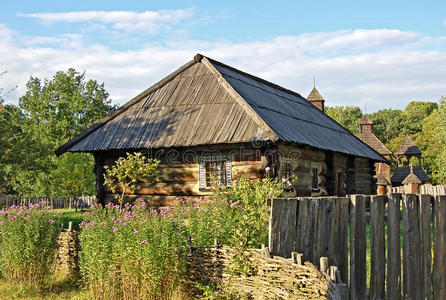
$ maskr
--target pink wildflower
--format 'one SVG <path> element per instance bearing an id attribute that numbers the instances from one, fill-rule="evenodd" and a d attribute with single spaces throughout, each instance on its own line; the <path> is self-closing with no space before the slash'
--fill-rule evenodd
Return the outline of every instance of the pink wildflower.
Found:
<path id="1" fill-rule="evenodd" d="M 106 225 L 106 222 L 104 221 L 99 224 L 102 226 Z"/>
<path id="2" fill-rule="evenodd" d="M 140 242 L 141 245 L 145 245 L 149 242 L 146 240 L 144 240 Z"/>
<path id="3" fill-rule="evenodd" d="M 2 220 L 1 222 L 0 220 L 0 226 L 4 225 L 3 224 Z"/>
<path id="4" fill-rule="evenodd" d="M 55 222 L 53 219 L 49 219 L 49 222 L 50 224 L 54 224 Z"/>
<path id="5" fill-rule="evenodd" d="M 24 217 L 24 219 L 29 220 L 30 219 L 30 215 L 28 215 Z"/>
<path id="6" fill-rule="evenodd" d="M 58 215 L 62 214 L 62 211 L 57 211 L 56 214 Z"/>
<path id="7" fill-rule="evenodd" d="M 138 235 L 139 233 L 139 231 L 137 229 L 134 233 L 134 235 Z"/>
<path id="8" fill-rule="evenodd" d="M 113 229 L 113 232 L 117 232 L 118 230 L 118 228 L 117 227 L 113 227 L 112 231 Z"/>

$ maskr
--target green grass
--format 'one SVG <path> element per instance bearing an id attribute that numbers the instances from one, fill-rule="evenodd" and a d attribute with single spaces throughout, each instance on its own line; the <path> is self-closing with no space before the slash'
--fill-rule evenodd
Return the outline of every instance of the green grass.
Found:
<path id="1" fill-rule="evenodd" d="M 79 225 L 82 221 L 82 214 L 90 209 L 86 209 L 80 210 L 79 208 L 76 212 L 75 209 L 57 209 L 58 211 L 62 211 L 62 214 L 57 216 L 62 223 L 63 224 L 63 228 L 68 228 L 68 224 L 70 221 L 73 222 L 73 229 L 78 231 L 79 229 Z"/>

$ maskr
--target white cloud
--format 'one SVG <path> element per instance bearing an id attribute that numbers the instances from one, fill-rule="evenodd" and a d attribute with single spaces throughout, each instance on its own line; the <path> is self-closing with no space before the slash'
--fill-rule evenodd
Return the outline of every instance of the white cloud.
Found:
<path id="1" fill-rule="evenodd" d="M 359 105 L 362 109 L 366 104 L 368 112 L 386 108 L 403 108 L 411 100 L 427 100 L 434 101 L 446 94 L 445 86 L 446 74 L 443 69 L 446 64 L 446 53 L 441 50 L 445 40 L 444 37 L 434 38 L 411 32 L 395 30 L 361 30 L 312 33 L 295 36 L 283 36 L 268 40 L 242 43 L 236 43 L 228 41 L 167 41 L 161 45 L 148 44 L 137 50 L 115 50 L 99 44 L 88 44 L 79 37 L 72 37 L 73 42 L 71 47 L 54 47 L 54 40 L 49 39 L 46 45 L 44 37 L 39 37 L 25 46 L 21 45 L 22 36 L 0 24 L 0 45 L 0 68 L 9 70 L 1 80 L 2 87 L 20 85 L 16 92 L 8 98 L 8 102 L 16 102 L 19 96 L 25 92 L 25 84 L 30 75 L 48 79 L 57 71 L 73 67 L 79 71 L 86 70 L 87 77 L 103 82 L 116 103 L 122 104 L 193 58 L 194 54 L 198 52 L 296 91 L 307 97 L 313 85 L 313 75 L 316 75 L 316 85 L 326 100 L 326 105 Z M 427 50 L 427 40 L 430 45 L 441 45 Z M 70 37 L 57 37 L 70 41 Z"/>
<path id="2" fill-rule="evenodd" d="M 29 18 L 36 18 L 46 24 L 61 23 L 86 23 L 111 25 L 113 29 L 131 32 L 143 32 L 147 34 L 155 34 L 164 29 L 168 28 L 194 16 L 194 8 L 188 9 L 169 10 L 149 11 L 140 12 L 126 11 L 84 11 L 70 12 L 48 13 L 34 13 L 26 14 L 20 13 L 19 16 Z"/>

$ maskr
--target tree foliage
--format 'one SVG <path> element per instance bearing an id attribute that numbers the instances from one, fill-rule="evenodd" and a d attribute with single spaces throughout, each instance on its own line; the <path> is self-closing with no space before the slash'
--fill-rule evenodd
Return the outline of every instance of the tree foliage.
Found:
<path id="1" fill-rule="evenodd" d="M 358 134 L 359 130 L 358 123 L 362 116 L 361 109 L 357 106 L 339 106 L 335 107 L 327 107 L 325 111 L 327 115 L 334 119 L 336 121 L 347 129 L 354 134 Z"/>
<path id="2" fill-rule="evenodd" d="M 94 192 L 93 158 L 87 154 L 65 154 L 60 157 L 55 157 L 54 150 L 89 127 L 92 123 L 109 113 L 114 109 L 103 84 L 99 84 L 94 80 L 86 80 L 85 73 L 80 73 L 70 68 L 67 72 L 57 72 L 52 79 L 40 79 L 32 76 L 26 84 L 26 94 L 20 97 L 18 107 L 11 108 L 12 113 L 6 115 L 5 128 L 15 133 L 8 138 L 7 153 L 8 163 L 2 167 L 0 171 L 7 179 L 9 188 L 18 194 L 40 196 L 47 195 L 56 196 L 90 194 Z"/>
<path id="3" fill-rule="evenodd" d="M 134 153 L 136 154 L 127 153 L 126 157 L 120 157 L 113 166 L 105 166 L 104 183 L 113 193 L 115 193 L 118 201 L 122 206 L 124 203 L 126 193 L 130 192 L 130 193 L 134 192 L 134 186 L 139 181 L 150 183 L 154 183 L 160 174 L 158 169 L 159 165 L 159 161 L 154 159 L 148 159 L 140 152 Z"/>

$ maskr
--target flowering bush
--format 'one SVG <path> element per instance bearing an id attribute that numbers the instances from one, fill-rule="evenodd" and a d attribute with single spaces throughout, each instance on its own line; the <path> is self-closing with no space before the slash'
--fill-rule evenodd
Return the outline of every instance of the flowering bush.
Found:
<path id="1" fill-rule="evenodd" d="M 128 203 L 122 208 L 118 205 L 107 204 L 105 209 L 96 205 L 91 211 L 84 213 L 83 221 L 80 226 L 81 230 L 80 240 L 83 251 L 81 257 L 81 272 L 84 279 L 94 293 L 95 298 L 154 299 L 169 299 L 177 287 L 185 271 L 186 239 L 184 226 L 178 224 L 168 209 L 160 211 L 146 209 L 145 203 L 138 199 L 134 205 Z"/>
<path id="2" fill-rule="evenodd" d="M 176 205 L 172 208 L 172 212 L 178 221 L 185 226 L 187 233 L 190 237 L 191 245 L 195 247 L 207 247 L 212 245 L 216 239 L 219 244 L 230 245 L 235 231 L 237 220 L 241 212 L 239 203 L 230 200 L 226 198 L 201 198 L 197 201 L 193 201 L 191 198 L 187 199 L 178 199 L 174 201 Z"/>
<path id="3" fill-rule="evenodd" d="M 57 219 L 56 212 L 49 206 L 45 206 L 46 202 L 43 201 L 38 204 L 31 204 L 28 206 L 14 206 L 0 211 L 0 273 L 3 278 L 11 282 L 16 282 L 25 283 L 31 285 L 41 286 L 47 277 L 51 273 L 57 247 L 57 239 L 60 229 Z"/>

